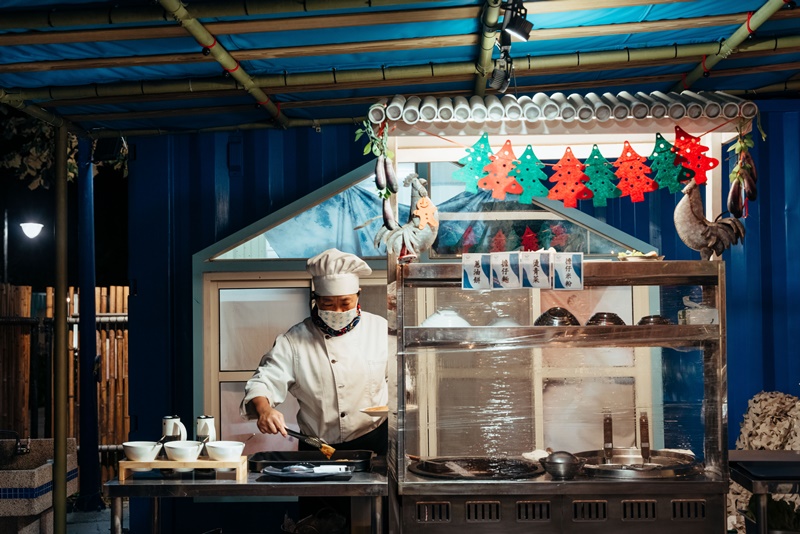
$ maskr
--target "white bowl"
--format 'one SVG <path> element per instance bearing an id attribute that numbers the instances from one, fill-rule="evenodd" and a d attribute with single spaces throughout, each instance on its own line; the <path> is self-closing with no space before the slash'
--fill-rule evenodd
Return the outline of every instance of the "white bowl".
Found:
<path id="1" fill-rule="evenodd" d="M 471 326 L 469 322 L 463 318 L 456 312 L 453 310 L 442 309 L 434 313 L 424 320 L 421 326 L 426 327 L 467 327 Z"/>
<path id="2" fill-rule="evenodd" d="M 169 459 L 175 461 L 193 461 L 197 459 L 203 447 L 203 443 L 198 441 L 172 441 L 164 443 L 164 448 Z"/>
<path id="3" fill-rule="evenodd" d="M 122 443 L 125 456 L 128 460 L 135 461 L 153 461 L 161 449 L 161 445 L 159 442 L 151 441 L 134 441 Z"/>
<path id="4" fill-rule="evenodd" d="M 235 441 L 215 441 L 206 443 L 206 449 L 211 460 L 220 461 L 234 461 L 240 459 L 245 445 L 243 442 Z"/>

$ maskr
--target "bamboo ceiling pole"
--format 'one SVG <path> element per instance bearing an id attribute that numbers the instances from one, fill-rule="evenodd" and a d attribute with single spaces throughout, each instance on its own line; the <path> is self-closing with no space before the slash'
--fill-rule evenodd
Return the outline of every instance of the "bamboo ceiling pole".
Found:
<path id="1" fill-rule="evenodd" d="M 497 27 L 501 4 L 500 0 L 486 0 L 483 10 L 482 23 L 482 34 L 479 46 L 478 58 L 475 65 L 476 73 L 475 84 L 473 94 L 481 96 L 485 95 L 487 78 L 490 76 L 492 68 L 492 56 L 497 36 Z"/>
<path id="2" fill-rule="evenodd" d="M 678 92 L 690 88 L 693 83 L 708 73 L 716 64 L 725 59 L 759 27 L 770 18 L 773 14 L 786 5 L 785 0 L 768 0 L 763 6 L 753 13 L 747 15 L 747 21 L 743 24 L 727 39 L 722 42 L 718 52 L 704 57 L 702 62 L 695 67 L 685 78 L 673 86 L 671 90 Z"/>
<path id="3" fill-rule="evenodd" d="M 242 68 L 240 64 L 205 28 L 197 19 L 192 16 L 179 0 L 159 0 L 160 4 L 205 48 L 218 61 L 225 71 L 240 83 L 243 87 L 256 101 L 262 107 L 285 129 L 289 120 L 280 110 L 266 93 L 256 84 L 251 76 Z"/>
<path id="4" fill-rule="evenodd" d="M 55 192 L 56 204 L 55 208 L 56 260 L 54 323 L 54 383 L 53 387 L 54 407 L 54 455 L 53 478 L 53 525 L 55 534 L 66 534 L 67 474 L 66 452 L 67 446 L 67 359 L 68 350 L 66 346 L 67 312 L 67 304 L 64 297 L 67 293 L 67 245 L 68 231 L 67 208 L 67 168 L 68 134 L 66 126 L 58 126 L 57 133 L 55 155 L 55 167 L 56 177 Z"/>

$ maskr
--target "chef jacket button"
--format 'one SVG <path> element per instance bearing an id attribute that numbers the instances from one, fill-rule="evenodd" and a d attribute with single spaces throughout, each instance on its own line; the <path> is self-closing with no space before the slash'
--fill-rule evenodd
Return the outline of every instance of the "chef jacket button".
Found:
<path id="1" fill-rule="evenodd" d="M 333 364 L 337 363 L 337 360 L 333 359 L 335 360 L 331 360 L 332 365 Z"/>
<path id="2" fill-rule="evenodd" d="M 340 384 L 337 386 L 339 389 L 343 389 L 345 386 L 344 384 Z"/>
<path id="3" fill-rule="evenodd" d="M 340 416 L 343 418 L 347 415 L 346 414 L 345 412 L 341 412 Z"/>

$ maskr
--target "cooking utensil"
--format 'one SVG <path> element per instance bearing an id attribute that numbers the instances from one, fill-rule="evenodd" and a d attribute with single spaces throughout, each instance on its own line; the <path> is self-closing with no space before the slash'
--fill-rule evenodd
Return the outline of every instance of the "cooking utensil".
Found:
<path id="1" fill-rule="evenodd" d="M 604 440 L 604 463 L 610 463 L 613 455 L 613 420 L 610 412 L 606 412 L 604 415 L 603 426 Z"/>
<path id="2" fill-rule="evenodd" d="M 644 463 L 650 463 L 650 454 L 651 456 L 649 433 L 649 424 L 648 417 L 646 412 L 642 412 L 640 416 L 640 427 L 641 453 Z"/>
<path id="3" fill-rule="evenodd" d="M 597 478 L 630 479 L 646 479 L 687 478 L 695 476 L 702 472 L 701 468 L 693 455 L 669 450 L 651 450 L 649 462 L 645 462 L 640 450 L 635 448 L 616 448 L 611 451 L 610 461 L 603 450 L 577 452 L 576 455 L 586 459 L 583 469 L 584 474 Z"/>
<path id="4" fill-rule="evenodd" d="M 555 480 L 571 480 L 578 474 L 586 461 L 584 458 L 580 458 L 566 451 L 556 451 L 546 457 L 539 460 L 547 473 Z"/>
<path id="5" fill-rule="evenodd" d="M 318 437 L 308 436 L 302 433 L 289 428 L 285 428 L 288 435 L 289 435 L 304 442 L 309 445 L 318 449 L 329 459 L 335 451 L 335 449 L 329 445 L 328 445 L 326 441 Z"/>

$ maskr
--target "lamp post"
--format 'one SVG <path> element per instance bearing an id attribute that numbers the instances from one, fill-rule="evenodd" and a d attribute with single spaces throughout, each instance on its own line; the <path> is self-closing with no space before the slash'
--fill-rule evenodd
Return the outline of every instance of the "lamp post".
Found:
<path id="1" fill-rule="evenodd" d="M 4 262 L 3 275 L 3 282 L 4 284 L 8 283 L 8 243 L 9 237 L 8 214 L 8 209 L 4 209 L 4 216 L 3 239 L 3 258 Z M 39 235 L 43 227 L 43 224 L 34 222 L 19 223 L 23 231 L 28 238 L 33 239 Z"/>

